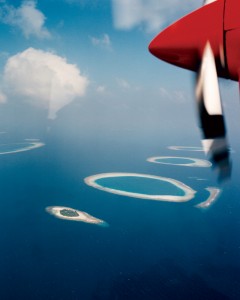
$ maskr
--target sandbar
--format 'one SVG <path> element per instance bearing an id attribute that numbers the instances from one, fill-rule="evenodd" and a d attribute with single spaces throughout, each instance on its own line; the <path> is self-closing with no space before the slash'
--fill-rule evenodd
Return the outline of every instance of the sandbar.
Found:
<path id="1" fill-rule="evenodd" d="M 187 178 L 192 179 L 194 179 L 198 181 L 205 181 L 209 180 L 205 178 L 200 178 L 196 176 L 191 176 Z"/>
<path id="2" fill-rule="evenodd" d="M 26 143 L 22 143 L 4 144 L 0 145 L 0 155 L 10 154 L 22 152 L 31 150 L 39 148 L 45 146 L 45 144 L 41 142 L 24 142 Z M 11 150 L 1 151 L 1 146 L 12 146 L 14 147 L 19 146 L 19 148 L 14 150 Z M 23 146 L 21 148 L 21 145 L 25 145 Z"/>
<path id="3" fill-rule="evenodd" d="M 168 149 L 172 150 L 187 151 L 191 151 L 202 152 L 205 150 L 201 147 L 185 146 L 169 146 Z"/>
<path id="4" fill-rule="evenodd" d="M 88 177 L 83 180 L 88 185 L 97 189 L 107 192 L 120 195 L 125 196 L 143 199 L 154 200 L 158 201 L 181 202 L 185 202 L 191 200 L 194 196 L 196 192 L 191 188 L 183 183 L 174 179 L 170 178 L 163 177 L 151 175 L 135 173 L 102 173 L 104 174 L 99 174 Z M 99 179 L 106 178 L 111 177 L 135 177 L 148 178 L 156 180 L 163 181 L 170 183 L 185 192 L 183 196 L 171 195 L 163 195 L 159 194 L 153 195 L 130 192 L 124 190 L 109 188 L 101 185 L 95 182 Z"/>
<path id="5" fill-rule="evenodd" d="M 38 142 L 39 140 L 40 139 L 32 138 L 29 138 L 25 139 L 25 141 L 32 142 Z"/>
<path id="6" fill-rule="evenodd" d="M 206 188 L 207 192 L 208 190 L 210 194 L 206 201 L 202 202 L 195 206 L 195 207 L 199 208 L 203 208 L 205 209 L 210 207 L 217 199 L 220 195 L 221 191 L 220 189 L 213 187 L 210 187 Z"/>
<path id="7" fill-rule="evenodd" d="M 82 211 L 77 210 L 72 208 L 59 206 L 50 206 L 45 208 L 45 210 L 52 215 L 53 215 L 58 218 L 61 219 L 73 221 L 77 221 L 104 226 L 107 226 L 107 223 L 104 221 L 95 217 L 94 217 L 87 213 Z"/>
<path id="8" fill-rule="evenodd" d="M 212 166 L 211 162 L 210 162 L 206 160 L 194 158 L 186 157 L 165 156 L 164 156 L 160 156 L 156 157 L 151 157 L 146 160 L 149 162 L 161 164 L 173 165 L 178 166 L 197 167 L 210 167 Z M 166 162 L 168 161 L 167 160 L 171 160 L 172 159 L 186 160 L 186 163 L 176 163 Z M 158 160 L 162 160 L 162 161 L 158 161 Z M 189 162 L 189 160 L 191 161 L 193 162 Z M 166 161 L 164 162 L 165 159 Z"/>

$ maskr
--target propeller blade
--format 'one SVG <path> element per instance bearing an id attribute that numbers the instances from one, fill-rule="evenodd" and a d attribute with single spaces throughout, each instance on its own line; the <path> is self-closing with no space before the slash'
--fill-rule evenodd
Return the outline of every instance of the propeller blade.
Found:
<path id="1" fill-rule="evenodd" d="M 204 150 L 207 155 L 210 155 L 213 166 L 217 167 L 220 173 L 219 175 L 220 179 L 230 177 L 231 169 L 229 150 L 226 134 L 225 124 L 222 107 L 217 74 L 214 55 L 211 47 L 209 43 L 207 43 L 204 50 L 201 64 L 197 79 L 196 90 L 197 105 L 200 123 L 200 127 L 202 128 L 202 132 L 203 138 L 202 143 Z"/>
<path id="2" fill-rule="evenodd" d="M 200 69 L 199 77 L 196 89 L 197 100 L 203 98 L 204 106 L 206 110 L 209 115 L 222 115 L 222 108 L 220 95 L 218 81 L 217 72 L 216 68 L 214 55 L 212 51 L 211 47 L 209 43 L 207 43 L 204 50 L 203 55 L 202 61 Z"/>

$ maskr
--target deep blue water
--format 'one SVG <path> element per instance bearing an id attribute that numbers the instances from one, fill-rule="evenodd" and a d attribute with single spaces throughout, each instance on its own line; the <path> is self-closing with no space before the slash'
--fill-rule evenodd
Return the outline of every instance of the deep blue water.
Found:
<path id="1" fill-rule="evenodd" d="M 0 271 L 0 299 L 82 299 L 86 300 L 139 299 L 240 299 L 240 240 L 239 171 L 237 167 L 233 168 L 232 179 L 220 187 L 224 190 L 217 202 L 206 211 L 193 207 L 198 203 L 207 199 L 209 193 L 204 189 L 209 186 L 219 186 L 214 171 L 209 168 L 191 168 L 147 163 L 145 158 L 155 155 L 174 155 L 178 153 L 167 149 L 170 144 L 164 145 L 159 141 L 151 144 L 151 138 L 143 143 L 111 137 L 103 141 L 89 140 L 83 137 L 78 140 L 45 135 L 41 139 L 47 146 L 34 150 L 0 157 L 1 172 L 0 231 L 1 240 Z M 98 190 L 84 184 L 84 177 L 105 172 L 133 172 L 173 178 L 182 181 L 197 191 L 196 198 L 186 203 L 169 203 L 130 198 Z M 88 213 L 107 222 L 111 226 L 104 228 L 99 226 L 57 219 L 45 212 L 45 207 L 54 205 L 71 207 Z M 192 152 L 192 157 L 205 158 L 202 152 Z M 237 166 L 239 160 L 236 154 L 233 158 L 233 166 Z M 198 182 L 197 177 L 208 180 Z M 25 138 L 34 138 L 34 136 L 25 136 Z M 181 150 L 181 156 L 186 154 Z M 190 157 L 189 152 L 185 156 Z"/>

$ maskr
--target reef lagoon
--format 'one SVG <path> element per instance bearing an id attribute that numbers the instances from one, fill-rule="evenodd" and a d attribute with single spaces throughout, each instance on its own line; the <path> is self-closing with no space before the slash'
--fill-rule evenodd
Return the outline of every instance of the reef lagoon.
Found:
<path id="1" fill-rule="evenodd" d="M 85 183 L 95 188 L 108 192 L 130 197 L 153 200 L 169 201 L 176 202 L 183 202 L 191 200 L 194 197 L 195 191 L 188 186 L 181 182 L 174 179 L 163 177 L 144 174 L 126 173 L 107 173 L 105 174 L 100 174 L 91 176 L 84 179 Z"/>
<path id="2" fill-rule="evenodd" d="M 202 159 L 186 157 L 165 156 L 159 156 L 157 157 L 151 157 L 146 160 L 149 162 L 163 164 L 173 165 L 178 166 L 197 167 L 211 167 L 212 165 L 212 163 L 206 160 Z"/>

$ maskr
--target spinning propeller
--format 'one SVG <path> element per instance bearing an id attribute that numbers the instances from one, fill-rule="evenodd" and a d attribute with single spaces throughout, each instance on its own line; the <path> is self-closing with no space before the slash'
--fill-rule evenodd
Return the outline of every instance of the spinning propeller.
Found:
<path id="1" fill-rule="evenodd" d="M 196 98 L 198 115 L 203 138 L 202 143 L 205 153 L 210 156 L 212 163 L 219 171 L 219 179 L 229 177 L 231 172 L 231 167 L 229 150 L 218 81 L 218 77 L 239 81 L 240 67 L 240 0 L 205 0 L 204 6 L 184 17 L 168 27 L 155 37 L 149 46 L 150 52 L 160 59 L 180 67 L 196 72 Z"/>
<path id="2" fill-rule="evenodd" d="M 220 179 L 225 178 L 230 176 L 231 166 L 229 160 L 229 148 L 226 135 L 226 132 L 221 100 L 216 67 L 214 55 L 210 44 L 207 43 L 203 53 L 201 65 L 197 75 L 196 88 L 197 109 L 203 136 L 202 143 L 204 151 L 207 155 L 209 155 L 213 165 L 218 167 L 220 172 Z"/>

